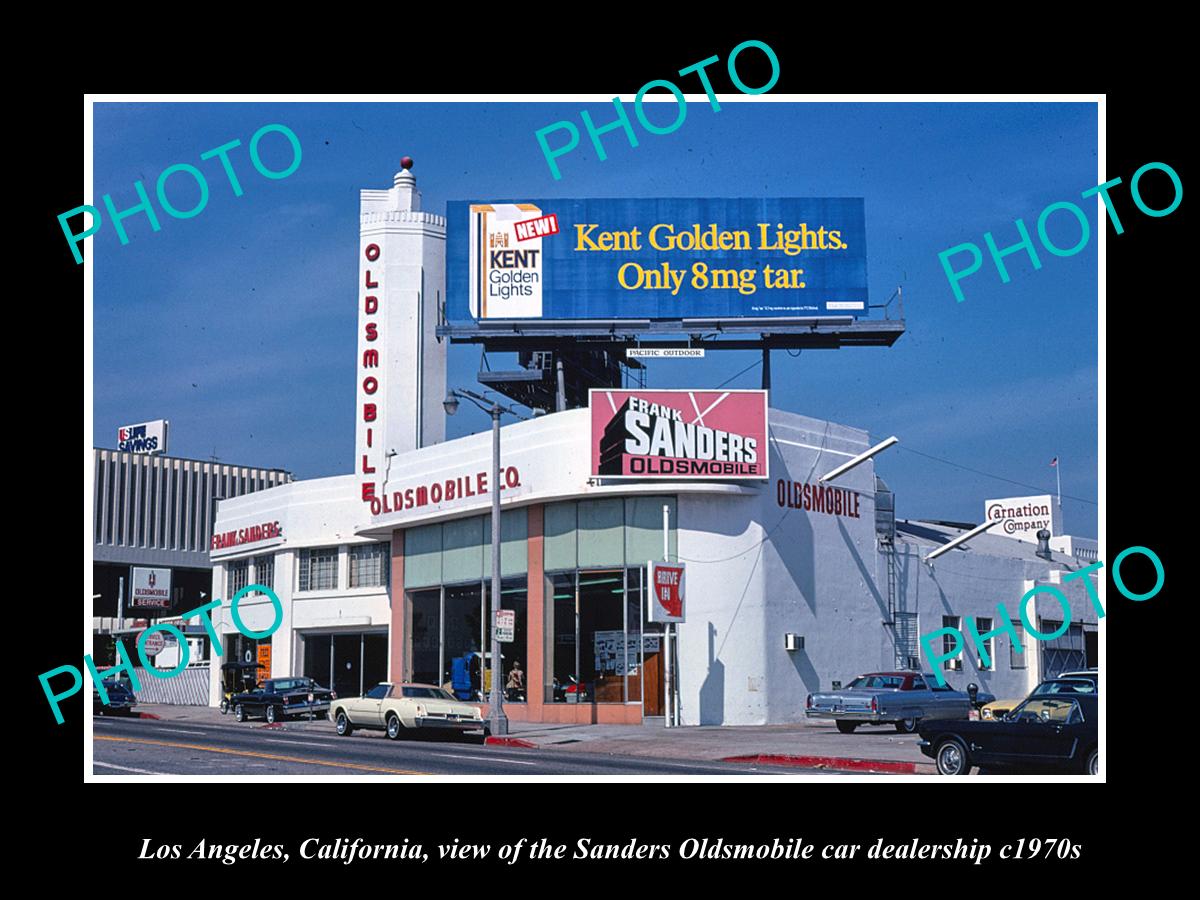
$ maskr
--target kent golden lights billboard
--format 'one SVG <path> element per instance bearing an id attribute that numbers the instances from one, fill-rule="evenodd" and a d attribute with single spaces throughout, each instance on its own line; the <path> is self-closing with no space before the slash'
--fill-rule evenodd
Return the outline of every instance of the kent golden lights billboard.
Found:
<path id="1" fill-rule="evenodd" d="M 867 288 L 864 206 L 862 198 L 558 199 L 477 202 L 453 201 L 448 204 L 448 320 L 461 323 L 516 320 L 552 321 L 800 319 L 866 316 Z"/>

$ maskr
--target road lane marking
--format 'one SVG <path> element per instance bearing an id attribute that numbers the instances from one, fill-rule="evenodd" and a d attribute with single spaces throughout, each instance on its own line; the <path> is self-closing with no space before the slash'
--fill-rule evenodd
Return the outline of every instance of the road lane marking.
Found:
<path id="1" fill-rule="evenodd" d="M 297 745 L 315 747 L 326 749 L 336 746 L 336 744 L 320 743 L 298 740 L 276 739 L 263 739 L 264 742 L 289 745 Z"/>
<path id="2" fill-rule="evenodd" d="M 193 735 L 199 735 L 203 736 L 208 734 L 210 732 L 202 731 L 157 727 L 155 730 L 157 731 Z"/>
<path id="3" fill-rule="evenodd" d="M 160 772 L 102 762 L 94 759 L 93 765 L 108 768 L 120 770 L 128 772 L 151 775 L 167 775 L 171 773 Z"/>
<path id="4" fill-rule="evenodd" d="M 241 750 L 177 742 L 95 735 L 93 739 L 97 741 L 124 742 L 202 751 L 296 763 L 404 775 L 430 775 L 434 773 L 421 771 L 397 769 L 343 762 L 335 762 Z"/>
<path id="5" fill-rule="evenodd" d="M 438 757 L 469 760 L 475 760 L 495 763 L 496 762 L 503 762 L 520 765 L 536 766 L 539 763 L 522 760 L 515 760 L 502 757 L 489 757 L 454 754 L 438 753 L 433 755 Z"/>

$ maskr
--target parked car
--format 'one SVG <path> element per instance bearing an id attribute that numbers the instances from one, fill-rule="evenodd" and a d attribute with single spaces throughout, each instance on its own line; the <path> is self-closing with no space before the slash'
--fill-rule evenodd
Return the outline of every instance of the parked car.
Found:
<path id="1" fill-rule="evenodd" d="M 839 732 L 850 734 L 861 724 L 894 724 L 896 732 L 913 733 L 921 721 L 941 719 L 966 719 L 972 709 L 995 699 L 993 695 L 979 692 L 975 684 L 969 685 L 967 692 L 956 691 L 950 684 L 939 685 L 933 675 L 907 671 L 871 673 L 859 676 L 840 689 L 811 694 L 807 697 L 805 713 L 807 718 L 825 718 L 835 720 Z"/>
<path id="2" fill-rule="evenodd" d="M 1097 693 L 1098 681 L 1094 673 L 1074 673 L 1061 675 L 1054 679 L 1048 679 L 1037 686 L 1031 695 L 1058 693 Z M 996 700 L 982 707 L 980 711 L 981 719 L 989 721 L 999 721 L 1022 702 L 1021 698 L 1020 699 Z"/>
<path id="3" fill-rule="evenodd" d="M 93 715 L 111 713 L 117 715 L 129 716 L 133 714 L 132 708 L 138 703 L 130 685 L 122 679 L 104 679 L 103 683 L 108 697 L 108 705 L 104 704 L 98 691 L 93 685 Z"/>
<path id="4" fill-rule="evenodd" d="M 1092 693 L 1034 693 L 999 721 L 928 721 L 919 726 L 921 752 L 935 760 L 939 773 L 946 775 L 967 775 L 973 766 L 996 770 L 1046 771 L 1065 770 L 1095 775 L 1098 770 L 1098 694 Z"/>
<path id="5" fill-rule="evenodd" d="M 305 677 L 289 677 L 266 680 L 249 692 L 236 693 L 229 699 L 237 721 L 242 722 L 252 716 L 264 716 L 267 722 L 272 724 L 293 716 L 306 714 L 312 717 L 326 714 L 336 696 L 334 692 L 317 684 L 313 679 Z"/>
<path id="6" fill-rule="evenodd" d="M 343 698 L 332 705 L 330 714 L 334 721 L 337 733 L 342 736 L 349 736 L 356 728 L 384 730 L 390 739 L 397 740 L 406 729 L 441 729 L 459 731 L 482 729 L 486 735 L 488 730 L 477 706 L 457 700 L 449 691 L 433 685 L 409 683 L 380 683 L 360 698 Z"/>
<path id="7" fill-rule="evenodd" d="M 266 668 L 262 663 L 231 662 L 221 665 L 222 691 L 222 698 L 219 709 L 223 716 L 230 711 L 230 704 L 233 697 L 238 694 L 249 693 L 257 686 L 259 670 Z"/>

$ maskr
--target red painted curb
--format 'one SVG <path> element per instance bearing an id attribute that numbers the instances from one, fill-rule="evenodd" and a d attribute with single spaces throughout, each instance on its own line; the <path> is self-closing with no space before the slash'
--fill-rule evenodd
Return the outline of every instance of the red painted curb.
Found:
<path id="1" fill-rule="evenodd" d="M 485 745 L 493 745 L 524 748 L 535 748 L 539 746 L 534 743 L 520 738 L 504 737 L 488 736 L 485 740 Z"/>
<path id="2" fill-rule="evenodd" d="M 139 712 L 136 716 L 137 718 L 146 719 L 157 720 L 161 720 L 161 716 L 151 713 Z"/>
<path id="3" fill-rule="evenodd" d="M 883 772 L 897 774 L 920 774 L 917 763 L 836 757 L 759 754 L 721 758 L 723 762 L 752 763 L 810 768 L 825 768 L 854 771 Z"/>

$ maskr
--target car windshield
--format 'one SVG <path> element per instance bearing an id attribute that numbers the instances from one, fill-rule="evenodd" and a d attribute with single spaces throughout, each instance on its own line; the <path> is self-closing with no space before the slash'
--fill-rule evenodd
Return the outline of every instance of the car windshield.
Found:
<path id="1" fill-rule="evenodd" d="M 455 700 L 455 697 L 445 690 L 437 687 L 411 686 L 407 686 L 403 688 L 403 694 L 404 698 L 423 699 Z"/>
<path id="2" fill-rule="evenodd" d="M 1096 694 L 1096 686 L 1091 682 L 1080 679 L 1069 681 L 1050 681 L 1044 682 L 1037 687 L 1031 696 L 1042 696 L 1056 694 Z"/>
<path id="3" fill-rule="evenodd" d="M 1030 697 L 1019 706 L 1010 714 L 1010 718 L 1019 721 L 1034 721 L 1059 724 L 1072 724 L 1082 721 L 1082 715 L 1077 702 L 1068 698 Z"/>
<path id="4" fill-rule="evenodd" d="M 873 674 L 857 677 L 847 685 L 847 689 L 899 689 L 904 681 L 904 677 L 898 676 Z"/>

